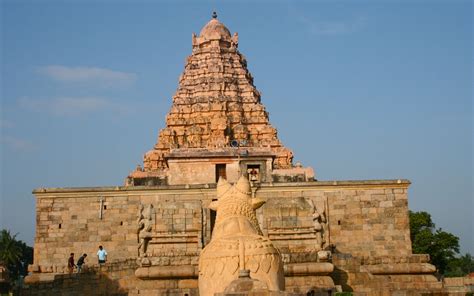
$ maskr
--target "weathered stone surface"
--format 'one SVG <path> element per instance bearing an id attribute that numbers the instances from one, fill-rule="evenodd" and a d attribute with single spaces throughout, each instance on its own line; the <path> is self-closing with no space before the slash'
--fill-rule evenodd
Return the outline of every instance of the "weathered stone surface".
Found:
<path id="1" fill-rule="evenodd" d="M 173 103 L 166 118 L 166 127 L 161 130 L 154 148 L 144 155 L 143 168 L 139 166 L 127 179 L 126 185 L 172 184 L 194 184 L 215 183 L 214 163 L 231 163 L 239 167 L 238 154 L 245 153 L 246 158 L 263 152 L 269 156 L 269 172 L 275 168 L 274 178 L 284 180 L 290 178 L 301 181 L 313 180 L 314 174 L 311 168 L 292 167 L 293 152 L 282 145 L 277 136 L 277 131 L 269 122 L 268 115 L 262 103 L 259 91 L 254 87 L 252 75 L 248 72 L 246 58 L 237 50 L 238 42 L 237 34 L 231 37 L 228 29 L 218 19 L 212 19 L 201 31 L 200 36 L 193 35 L 193 52 L 186 60 L 184 71 L 180 77 L 178 89 L 173 97 Z M 236 181 L 238 177 L 238 169 L 227 168 L 227 172 L 237 174 L 229 181 Z M 213 160 L 218 150 L 224 154 L 225 159 Z M 185 161 L 194 155 L 202 161 Z M 266 177 L 270 182 L 270 173 Z"/>
<path id="2" fill-rule="evenodd" d="M 306 262 L 308 263 L 301 263 L 285 264 L 285 275 L 290 276 L 300 276 L 304 275 L 308 276 L 317 275 L 328 275 L 334 271 L 334 265 L 330 263 L 320 263 L 310 262 L 312 263 Z"/>
<path id="3" fill-rule="evenodd" d="M 264 204 L 263 200 L 256 198 L 251 198 L 250 183 L 243 175 L 233 187 L 222 177 L 217 185 L 217 200 L 210 203 L 209 207 L 217 212 L 217 216 L 213 236 L 209 244 L 202 250 L 199 260 L 199 290 L 201 296 L 210 296 L 225 290 L 230 284 L 239 277 L 239 272 L 247 271 L 251 278 L 260 282 L 271 291 L 284 291 L 284 278 L 283 263 L 279 252 L 268 238 L 263 236 L 254 211 Z M 253 288 L 255 282 L 250 280 L 238 283 L 235 288 L 246 286 Z"/>
<path id="4" fill-rule="evenodd" d="M 142 279 L 167 279 L 190 278 L 196 278 L 198 274 L 198 271 L 196 267 L 191 265 L 180 265 L 178 269 L 176 266 L 160 266 L 144 267 L 138 268 L 135 272 L 135 277 Z"/>
<path id="5" fill-rule="evenodd" d="M 399 263 L 391 264 L 385 264 L 373 265 L 365 266 L 365 270 L 373 274 L 432 274 L 437 271 L 434 265 L 426 263 Z"/>

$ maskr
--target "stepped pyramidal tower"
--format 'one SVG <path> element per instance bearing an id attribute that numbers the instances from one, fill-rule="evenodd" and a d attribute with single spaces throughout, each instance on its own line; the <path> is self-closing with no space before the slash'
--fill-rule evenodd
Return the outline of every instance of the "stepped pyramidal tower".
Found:
<path id="1" fill-rule="evenodd" d="M 212 18 L 202 29 L 199 36 L 192 35 L 192 53 L 187 59 L 184 71 L 180 77 L 178 89 L 173 97 L 173 104 L 166 118 L 166 127 L 159 132 L 158 140 L 153 148 L 144 155 L 143 168 L 139 167 L 127 177 L 126 185 L 198 184 L 215 183 L 220 175 L 234 182 L 240 174 L 247 173 L 252 181 L 264 182 L 283 181 L 304 181 L 313 180 L 314 174 L 312 168 L 293 167 L 293 152 L 282 144 L 278 138 L 276 129 L 270 124 L 268 115 L 261 101 L 261 95 L 254 85 L 252 74 L 248 71 L 246 58 L 238 51 L 238 33 L 233 34 L 219 21 L 215 12 Z"/>

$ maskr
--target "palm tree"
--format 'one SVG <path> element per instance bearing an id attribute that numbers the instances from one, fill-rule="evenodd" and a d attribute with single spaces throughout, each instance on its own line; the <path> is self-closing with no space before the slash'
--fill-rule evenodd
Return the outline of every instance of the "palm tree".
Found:
<path id="1" fill-rule="evenodd" d="M 10 231 L 3 229 L 0 233 L 0 263 L 6 267 L 10 265 L 15 265 L 19 260 L 21 256 L 21 250 L 18 245 L 16 238 L 17 234 L 11 235 Z"/>

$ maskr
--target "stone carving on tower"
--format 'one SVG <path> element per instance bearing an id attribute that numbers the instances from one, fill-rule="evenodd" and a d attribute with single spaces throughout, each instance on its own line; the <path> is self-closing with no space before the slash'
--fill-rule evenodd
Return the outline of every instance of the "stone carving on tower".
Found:
<path id="1" fill-rule="evenodd" d="M 147 257 L 147 250 L 148 244 L 152 237 L 152 231 L 151 233 L 153 222 L 152 220 L 153 216 L 153 207 L 151 204 L 146 206 L 146 207 L 142 204 L 140 204 L 138 213 L 137 224 L 138 247 L 138 251 L 139 257 Z"/>
<path id="2" fill-rule="evenodd" d="M 219 179 L 217 186 L 217 200 L 210 203 L 209 208 L 217 212 L 216 222 L 210 243 L 202 250 L 199 260 L 199 291 L 201 296 L 210 296 L 223 291 L 231 282 L 238 278 L 240 271 L 249 271 L 250 278 L 260 281 L 266 285 L 270 291 L 283 291 L 285 284 L 282 259 L 278 250 L 269 239 L 263 236 L 254 211 L 263 205 L 264 201 L 257 198 L 251 198 L 251 190 L 249 181 L 243 175 L 234 186 L 229 183 L 223 178 Z"/>
<path id="3" fill-rule="evenodd" d="M 126 185 L 152 185 L 169 184 L 169 158 L 177 153 L 199 152 L 204 159 L 207 153 L 218 151 L 227 151 L 231 154 L 235 147 L 248 151 L 248 155 L 266 153 L 271 160 L 269 171 L 293 169 L 293 152 L 282 144 L 278 138 L 276 129 L 270 124 L 268 115 L 262 102 L 260 93 L 253 84 L 253 78 L 247 67 L 247 60 L 238 50 L 238 34 L 231 35 L 230 31 L 217 19 L 217 15 L 213 13 L 213 18 L 203 27 L 199 35 L 192 34 L 192 54 L 187 58 L 183 73 L 180 77 L 178 88 L 172 100 L 172 105 L 166 119 L 166 127 L 160 130 L 157 142 L 152 149 L 145 154 L 143 161 L 143 171 L 133 171 L 127 178 Z M 305 181 L 313 180 L 314 174 L 311 168 L 305 172 Z M 162 181 L 149 183 L 145 180 L 154 178 Z"/>
<path id="4" fill-rule="evenodd" d="M 324 249 L 326 245 L 327 227 L 327 223 L 325 207 L 324 203 L 322 209 L 319 209 L 311 199 L 308 199 L 309 202 L 312 208 L 312 215 L 313 225 L 316 236 L 317 248 L 320 250 Z"/>

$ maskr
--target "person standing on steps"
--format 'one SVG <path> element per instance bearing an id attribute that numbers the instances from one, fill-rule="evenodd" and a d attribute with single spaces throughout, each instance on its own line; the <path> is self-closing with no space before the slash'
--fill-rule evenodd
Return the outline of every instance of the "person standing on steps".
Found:
<path id="1" fill-rule="evenodd" d="M 107 259 L 107 253 L 105 249 L 100 245 L 99 248 L 98 253 L 97 251 L 98 261 L 99 265 L 105 264 Z"/>
<path id="2" fill-rule="evenodd" d="M 77 263 L 77 273 L 80 273 L 82 271 L 82 267 L 85 262 L 84 261 L 87 256 L 88 255 L 84 253 L 78 260 Z"/>
<path id="3" fill-rule="evenodd" d="M 73 271 L 76 266 L 74 262 L 74 253 L 70 253 L 70 256 L 68 260 L 68 270 L 70 274 L 74 272 Z"/>

